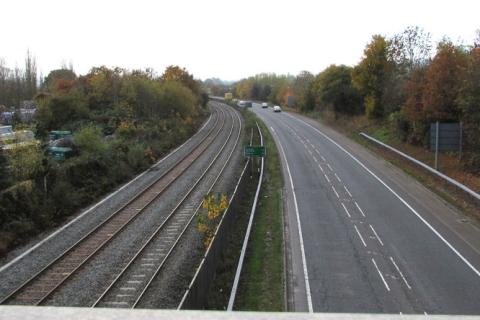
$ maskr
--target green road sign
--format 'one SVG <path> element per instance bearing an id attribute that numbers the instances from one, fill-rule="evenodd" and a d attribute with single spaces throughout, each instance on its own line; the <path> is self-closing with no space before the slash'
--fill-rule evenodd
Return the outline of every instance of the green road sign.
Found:
<path id="1" fill-rule="evenodd" d="M 265 155 L 265 147 L 263 146 L 245 146 L 244 149 L 244 153 L 245 157 L 264 157 Z"/>

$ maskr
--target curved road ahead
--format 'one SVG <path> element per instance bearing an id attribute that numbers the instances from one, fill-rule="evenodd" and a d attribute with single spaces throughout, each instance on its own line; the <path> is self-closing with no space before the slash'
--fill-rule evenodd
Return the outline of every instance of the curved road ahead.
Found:
<path id="1" fill-rule="evenodd" d="M 298 311 L 333 312 L 466 314 L 480 314 L 480 230 L 474 224 L 464 220 L 457 211 L 413 179 L 345 137 L 318 123 L 290 113 L 273 113 L 271 108 L 261 109 L 259 104 L 254 104 L 253 111 L 266 123 L 276 142 L 282 159 L 286 193 L 286 242 L 288 281 L 289 308 Z"/>

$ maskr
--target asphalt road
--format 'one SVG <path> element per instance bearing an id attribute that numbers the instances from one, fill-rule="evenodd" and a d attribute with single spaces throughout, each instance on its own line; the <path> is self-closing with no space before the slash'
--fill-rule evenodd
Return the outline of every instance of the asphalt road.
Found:
<path id="1" fill-rule="evenodd" d="M 253 110 L 268 126 L 277 144 L 282 160 L 286 191 L 285 208 L 289 309 L 299 311 L 328 312 L 462 314 L 480 314 L 480 230 L 439 197 L 399 170 L 345 137 L 322 125 L 290 113 L 274 113 L 271 108 L 261 109 L 259 104 L 254 104 Z"/>

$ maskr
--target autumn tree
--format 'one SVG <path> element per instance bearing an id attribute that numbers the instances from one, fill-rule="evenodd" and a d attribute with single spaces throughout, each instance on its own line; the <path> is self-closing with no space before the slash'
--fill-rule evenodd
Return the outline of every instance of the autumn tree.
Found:
<path id="1" fill-rule="evenodd" d="M 422 103 L 427 121 L 457 121 L 461 112 L 456 103 L 456 99 L 458 94 L 462 77 L 462 73 L 465 68 L 467 60 L 467 56 L 465 51 L 462 47 L 454 45 L 451 41 L 446 40 L 439 43 L 436 54 L 426 71 L 425 76 L 425 84 L 422 97 Z"/>
<path id="2" fill-rule="evenodd" d="M 461 83 L 456 101 L 460 110 L 465 132 L 465 148 L 471 155 L 469 162 L 470 167 L 475 169 L 479 174 L 480 172 L 480 103 L 480 47 L 474 47 L 470 52 L 467 59 L 465 72 L 462 83 Z"/>
<path id="3" fill-rule="evenodd" d="M 66 94 L 75 86 L 77 78 L 76 74 L 72 70 L 68 69 L 57 69 L 51 71 L 47 76 L 44 81 L 44 89 L 51 93 L 58 94 Z"/>
<path id="4" fill-rule="evenodd" d="M 365 49 L 362 60 L 354 69 L 352 75 L 353 84 L 360 92 L 364 97 L 364 103 L 366 114 L 371 118 L 378 118 L 384 116 L 384 107 L 382 101 L 385 89 L 385 84 L 393 68 L 393 63 L 389 60 L 388 53 L 388 42 L 383 36 L 375 35 L 372 40 Z"/>
<path id="5" fill-rule="evenodd" d="M 200 90 L 198 82 L 194 78 L 185 68 L 180 68 L 179 66 L 175 66 L 171 65 L 166 68 L 160 79 L 163 81 L 176 81 L 182 83 L 186 87 L 190 89 L 194 94 L 198 96 L 200 94 Z"/>
<path id="6" fill-rule="evenodd" d="M 98 110 L 100 106 L 104 108 L 112 107 L 113 105 L 118 103 L 119 99 L 119 93 L 121 89 L 122 77 L 124 70 L 119 68 L 110 69 L 104 66 L 100 67 L 92 68 L 88 74 L 84 77 L 82 79 L 89 100 L 90 110 Z"/>
<path id="7" fill-rule="evenodd" d="M 425 82 L 425 73 L 426 67 L 422 68 L 418 68 L 413 71 L 408 79 L 406 80 L 404 89 L 406 95 L 406 99 L 404 104 L 402 110 L 411 128 L 410 137 L 410 142 L 417 144 L 423 143 L 424 137 L 428 128 L 425 112 L 423 106 L 422 100 Z"/>
<path id="8" fill-rule="evenodd" d="M 251 89 L 253 85 L 253 81 L 247 80 L 248 79 L 243 79 L 235 85 L 235 92 L 238 97 L 242 99 L 247 99 L 251 98 Z"/>

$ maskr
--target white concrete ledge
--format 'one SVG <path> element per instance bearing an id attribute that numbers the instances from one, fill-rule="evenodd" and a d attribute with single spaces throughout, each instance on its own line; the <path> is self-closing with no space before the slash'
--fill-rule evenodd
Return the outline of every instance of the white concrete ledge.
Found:
<path id="1" fill-rule="evenodd" d="M 362 320 L 373 319 L 377 320 L 398 319 L 414 320 L 435 319 L 441 320 L 445 319 L 480 320 L 480 316 L 469 316 L 427 315 L 421 314 L 417 315 L 367 314 L 318 313 L 282 313 L 260 312 L 234 312 L 212 311 L 179 311 L 173 310 L 119 309 L 97 308 L 99 309 L 85 308 L 63 307 L 42 307 L 0 306 L 0 320 L 112 320 L 154 320 L 152 319 L 205 320 L 209 319 L 216 320 L 263 320 L 272 319 L 277 320 L 296 319 L 301 320 L 305 319 L 318 320 L 322 319 L 335 320 Z"/>

